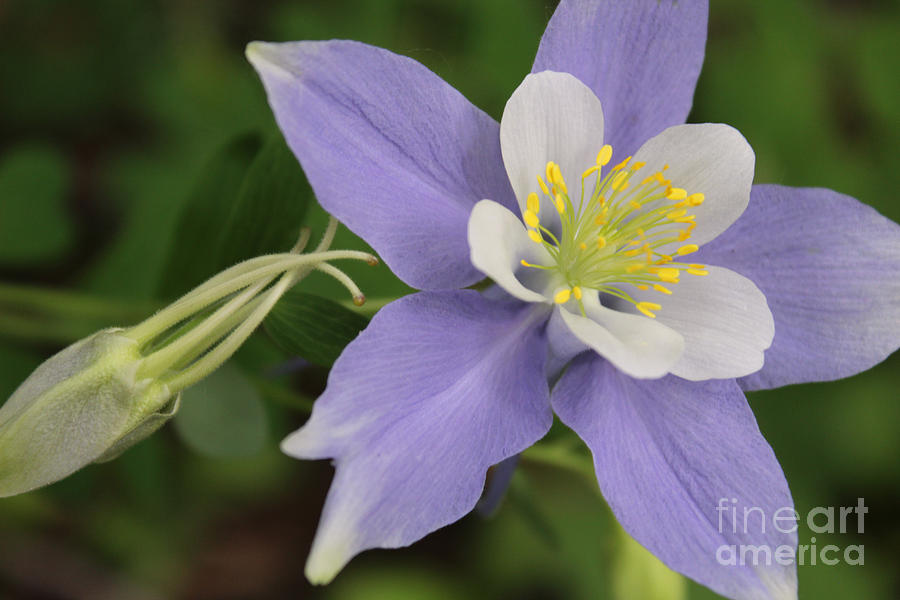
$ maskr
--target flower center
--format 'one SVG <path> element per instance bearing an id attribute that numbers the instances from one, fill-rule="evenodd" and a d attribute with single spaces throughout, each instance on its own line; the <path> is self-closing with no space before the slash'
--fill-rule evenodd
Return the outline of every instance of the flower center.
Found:
<path id="1" fill-rule="evenodd" d="M 558 165 L 552 161 L 547 163 L 545 177 L 536 176 L 541 191 L 559 214 L 561 225 L 558 237 L 540 222 L 541 197 L 536 193 L 529 194 L 523 216 L 531 239 L 545 247 L 556 264 L 545 266 L 522 261 L 523 266 L 557 272 L 566 284 L 555 292 L 554 302 L 562 304 L 574 297 L 584 312 L 581 302 L 583 288 L 594 289 L 632 303 L 643 314 L 652 318 L 661 307 L 659 303 L 635 300 L 627 291 L 633 287 L 643 291 L 652 289 L 667 296 L 673 292 L 662 283 L 677 284 L 682 273 L 699 276 L 708 275 L 704 265 L 678 262 L 675 258 L 696 252 L 699 248 L 696 244 L 685 244 L 696 226 L 695 216 L 689 211 L 703 203 L 704 195 L 673 186 L 664 174 L 668 167 L 643 178 L 638 173 L 646 164 L 631 161 L 631 156 L 614 166 L 604 175 L 602 171 L 612 156 L 612 146 L 604 145 L 598 153 L 596 163 L 582 174 L 580 195 L 575 205 Z M 593 178 L 592 193 L 588 185 Z"/>

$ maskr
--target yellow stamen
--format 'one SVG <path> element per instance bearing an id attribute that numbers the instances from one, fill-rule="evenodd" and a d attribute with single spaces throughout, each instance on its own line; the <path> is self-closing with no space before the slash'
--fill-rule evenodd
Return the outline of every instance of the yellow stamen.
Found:
<path id="1" fill-rule="evenodd" d="M 686 230 L 682 230 L 681 232 L 680 230 L 678 237 L 678 241 L 685 241 L 691 237 L 691 235 L 690 231 Z"/>
<path id="2" fill-rule="evenodd" d="M 665 264 L 673 261 L 673 257 L 669 255 L 661 255 L 661 257 L 657 260 L 657 264 Z"/>
<path id="3" fill-rule="evenodd" d="M 649 302 L 640 302 L 636 304 L 636 308 L 645 315 L 651 318 L 656 318 L 656 315 L 649 311 L 656 310 L 661 310 L 661 305 L 655 303 Z"/>
<path id="4" fill-rule="evenodd" d="M 607 241 L 605 237 L 601 235 L 598 235 L 597 240 L 597 245 L 598 249 L 602 249 L 603 248 L 607 245 Z"/>
<path id="5" fill-rule="evenodd" d="M 587 248 L 587 247 L 586 243 L 583 242 L 579 244 L 579 248 L 582 250 L 586 250 Z"/>
<path id="6" fill-rule="evenodd" d="M 687 213 L 687 209 L 677 209 L 679 210 L 672 211 L 667 214 L 666 213 L 666 217 L 671 220 L 675 220 L 684 217 Z"/>
<path id="7" fill-rule="evenodd" d="M 665 282 L 672 283 L 678 283 L 679 279 L 679 270 L 674 268 L 662 268 L 657 270 L 657 277 L 661 280 Z"/>
<path id="8" fill-rule="evenodd" d="M 700 206 L 704 202 L 705 196 L 703 193 L 694 193 L 687 197 L 687 200 L 691 206 Z"/>
<path id="9" fill-rule="evenodd" d="M 539 226 L 539 219 L 535 213 L 535 212 L 528 208 L 524 213 L 523 217 L 525 222 L 529 227 L 536 228 Z"/>
<path id="10" fill-rule="evenodd" d="M 638 289 L 644 291 L 646 291 L 650 288 L 646 285 L 640 284 L 631 284 L 633 285 Z"/>
<path id="11" fill-rule="evenodd" d="M 578 286 L 576 286 L 572 288 L 572 292 L 576 300 L 581 300 L 583 295 L 582 292 L 581 288 Z"/>
<path id="12" fill-rule="evenodd" d="M 687 273 L 697 276 L 705 276 L 709 274 L 710 273 L 706 270 L 694 269 L 687 269 Z"/>
<path id="13" fill-rule="evenodd" d="M 640 203 L 634 200 L 629 200 L 629 205 L 635 210 L 640 210 L 642 206 Z"/>
<path id="14" fill-rule="evenodd" d="M 542 191 L 545 195 L 550 196 L 550 191 L 548 187 L 543 180 L 538 174 L 537 179 L 540 187 Z"/>
<path id="15" fill-rule="evenodd" d="M 542 237 L 539 232 L 536 231 L 532 229 L 533 230 L 528 230 L 528 235 L 531 240 L 536 243 L 542 243 L 543 241 Z"/>
<path id="16" fill-rule="evenodd" d="M 551 184 L 555 183 L 553 176 L 553 169 L 554 163 L 550 160 L 546 165 L 545 170 L 545 174 L 548 182 Z"/>
<path id="17" fill-rule="evenodd" d="M 624 255 L 628 257 L 632 257 L 637 256 L 637 255 L 642 253 L 642 249 L 635 249 L 628 251 L 624 252 Z"/>
<path id="18" fill-rule="evenodd" d="M 554 302 L 558 304 L 562 304 L 568 302 L 571 296 L 572 291 L 568 289 L 564 289 L 557 292 L 554 296 Z"/>
<path id="19" fill-rule="evenodd" d="M 609 163 L 612 156 L 612 147 L 609 145 L 603 145 L 598 153 L 596 160 L 597 165 L 602 167 Z"/>
<path id="20" fill-rule="evenodd" d="M 693 269 L 706 269 L 706 265 L 700 264 L 689 264 L 688 266 Z"/>
<path id="21" fill-rule="evenodd" d="M 667 295 L 671 295 L 672 291 L 665 287 L 661 285 L 657 284 L 653 284 L 653 288 L 657 291 Z"/>
<path id="22" fill-rule="evenodd" d="M 677 249 L 677 254 L 682 256 L 696 252 L 699 250 L 699 246 L 695 244 L 688 244 L 690 245 L 685 245 Z"/>
<path id="23" fill-rule="evenodd" d="M 630 168 L 632 172 L 638 171 L 640 169 L 647 164 L 645 163 L 647 162 L 634 162 Z"/>
<path id="24" fill-rule="evenodd" d="M 632 157 L 628 155 L 628 157 L 618 164 L 611 169 L 615 171 L 619 170 L 623 168 L 628 164 Z"/>
<path id="25" fill-rule="evenodd" d="M 555 194 L 554 200 L 555 206 L 557 210 L 561 215 L 565 213 L 566 209 L 565 202 L 561 194 Z"/>
<path id="26" fill-rule="evenodd" d="M 671 188 L 667 191 L 666 198 L 673 200 L 684 200 L 687 196 L 687 192 L 682 188 Z"/>
<path id="27" fill-rule="evenodd" d="M 526 203 L 527 209 L 536 215 L 539 213 L 540 207 L 540 201 L 539 197 L 536 193 L 532 192 L 528 195 Z"/>
<path id="28" fill-rule="evenodd" d="M 621 187 L 628 175 L 628 173 L 624 171 L 620 172 L 613 178 L 612 185 L 613 190 L 617 190 Z"/>
<path id="29" fill-rule="evenodd" d="M 590 176 L 593 173 L 599 171 L 601 167 L 599 166 L 593 166 L 583 172 L 582 177 L 583 180 Z"/>

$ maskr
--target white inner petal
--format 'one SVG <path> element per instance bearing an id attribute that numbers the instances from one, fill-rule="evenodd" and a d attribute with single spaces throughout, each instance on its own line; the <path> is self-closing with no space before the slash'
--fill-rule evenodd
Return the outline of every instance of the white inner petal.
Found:
<path id="1" fill-rule="evenodd" d="M 633 161 L 646 163 L 640 173 L 655 173 L 668 166 L 664 173 L 666 178 L 672 180 L 672 186 L 685 189 L 688 194 L 703 193 L 706 199 L 701 206 L 691 208 L 691 213 L 696 214 L 697 228 L 692 232 L 691 243 L 700 245 L 714 239 L 734 222 L 748 206 L 756 156 L 745 138 L 734 128 L 721 124 L 689 124 L 669 128 L 645 143 L 635 154 Z"/>
<path id="2" fill-rule="evenodd" d="M 523 222 L 504 206 L 490 200 L 482 200 L 475 205 L 470 216 L 468 228 L 468 239 L 472 264 L 510 294 L 526 302 L 548 302 L 549 298 L 544 294 L 550 287 L 551 274 L 547 271 L 521 266 L 521 260 L 538 265 L 549 265 L 554 262 L 543 246 L 530 240 Z"/>
<path id="3" fill-rule="evenodd" d="M 526 76 L 507 103 L 501 121 L 500 132 L 502 154 L 507 173 L 523 213 L 528 194 L 532 192 L 541 193 L 536 177 L 543 176 L 548 161 L 557 162 L 572 193 L 577 195 L 580 187 L 582 171 L 593 165 L 598 151 L 603 143 L 603 115 L 600 101 L 586 85 L 570 74 L 546 71 Z M 558 225 L 558 217 L 550 205 L 542 211 L 542 222 L 552 230 Z"/>
<path id="4" fill-rule="evenodd" d="M 681 359 L 672 369 L 672 374 L 691 380 L 741 377 L 759 370 L 763 364 L 765 350 L 771 345 L 774 335 L 774 321 L 765 297 L 752 281 L 728 269 L 710 266 L 706 276 L 683 275 L 679 284 L 672 286 L 673 295 L 662 298 L 652 292 L 637 292 L 634 296 L 659 302 L 663 306 L 657 313 L 657 320 L 681 334 L 685 340 L 685 351 Z"/>
<path id="5" fill-rule="evenodd" d="M 666 375 L 679 360 L 685 348 L 685 340 L 678 332 L 655 320 L 645 317 L 613 310 L 602 306 L 596 293 L 591 291 L 584 294 L 583 300 L 586 316 L 577 313 L 577 304 L 571 301 L 565 306 L 558 307 L 560 315 L 574 336 L 593 349 L 629 376 L 640 378 L 658 378 Z"/>

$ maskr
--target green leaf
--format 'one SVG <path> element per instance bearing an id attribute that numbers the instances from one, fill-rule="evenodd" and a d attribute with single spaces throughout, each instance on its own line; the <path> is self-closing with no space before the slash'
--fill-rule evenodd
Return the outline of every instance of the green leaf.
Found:
<path id="1" fill-rule="evenodd" d="M 264 407 L 257 390 L 237 367 L 227 364 L 199 383 L 184 391 L 180 409 L 174 420 L 175 429 L 183 441 L 200 454 L 220 458 L 234 458 L 254 455 L 262 449 L 268 436 L 268 423 Z"/>
<path id="2" fill-rule="evenodd" d="M 242 184 L 253 160 L 260 152 L 262 141 L 257 134 L 245 134 L 234 139 L 220 149 L 206 166 L 186 201 L 171 245 L 161 289 L 162 297 L 174 297 L 199 284 L 219 270 L 218 252 L 224 232 L 230 225 L 232 208 L 238 201 Z"/>
<path id="3" fill-rule="evenodd" d="M 286 293 L 270 313 L 264 323 L 265 328 L 276 343 L 289 353 L 300 356 L 313 363 L 329 367 L 337 358 L 344 348 L 348 344 L 367 326 L 368 320 L 361 315 L 329 299 L 301 292 L 295 289 Z"/>
<path id="4" fill-rule="evenodd" d="M 60 256 L 71 245 L 73 238 L 72 224 L 66 213 L 64 198 L 69 185 L 70 173 L 63 157 L 53 149 L 35 146 L 17 149 L 5 155 L 0 163 L 0 265 L 46 262 Z"/>
<path id="5" fill-rule="evenodd" d="M 234 204 L 230 206 L 228 222 L 223 231 L 217 255 L 218 263 L 216 270 L 224 269 L 238 262 L 264 254 L 288 251 L 296 242 L 313 193 L 297 160 L 286 145 L 282 137 L 278 135 L 267 142 L 248 169 Z"/>

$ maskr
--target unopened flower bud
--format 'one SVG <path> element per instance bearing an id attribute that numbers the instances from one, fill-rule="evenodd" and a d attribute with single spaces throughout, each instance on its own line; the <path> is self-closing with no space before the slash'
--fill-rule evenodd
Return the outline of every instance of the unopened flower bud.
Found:
<path id="1" fill-rule="evenodd" d="M 19 494 L 56 481 L 93 462 L 111 459 L 152 433 L 176 413 L 179 395 L 173 396 L 166 384 L 154 379 L 138 379 L 136 374 L 142 359 L 139 343 L 118 329 L 106 329 L 68 347 L 46 361 L 33 372 L 0 409 L 0 497 Z"/>

